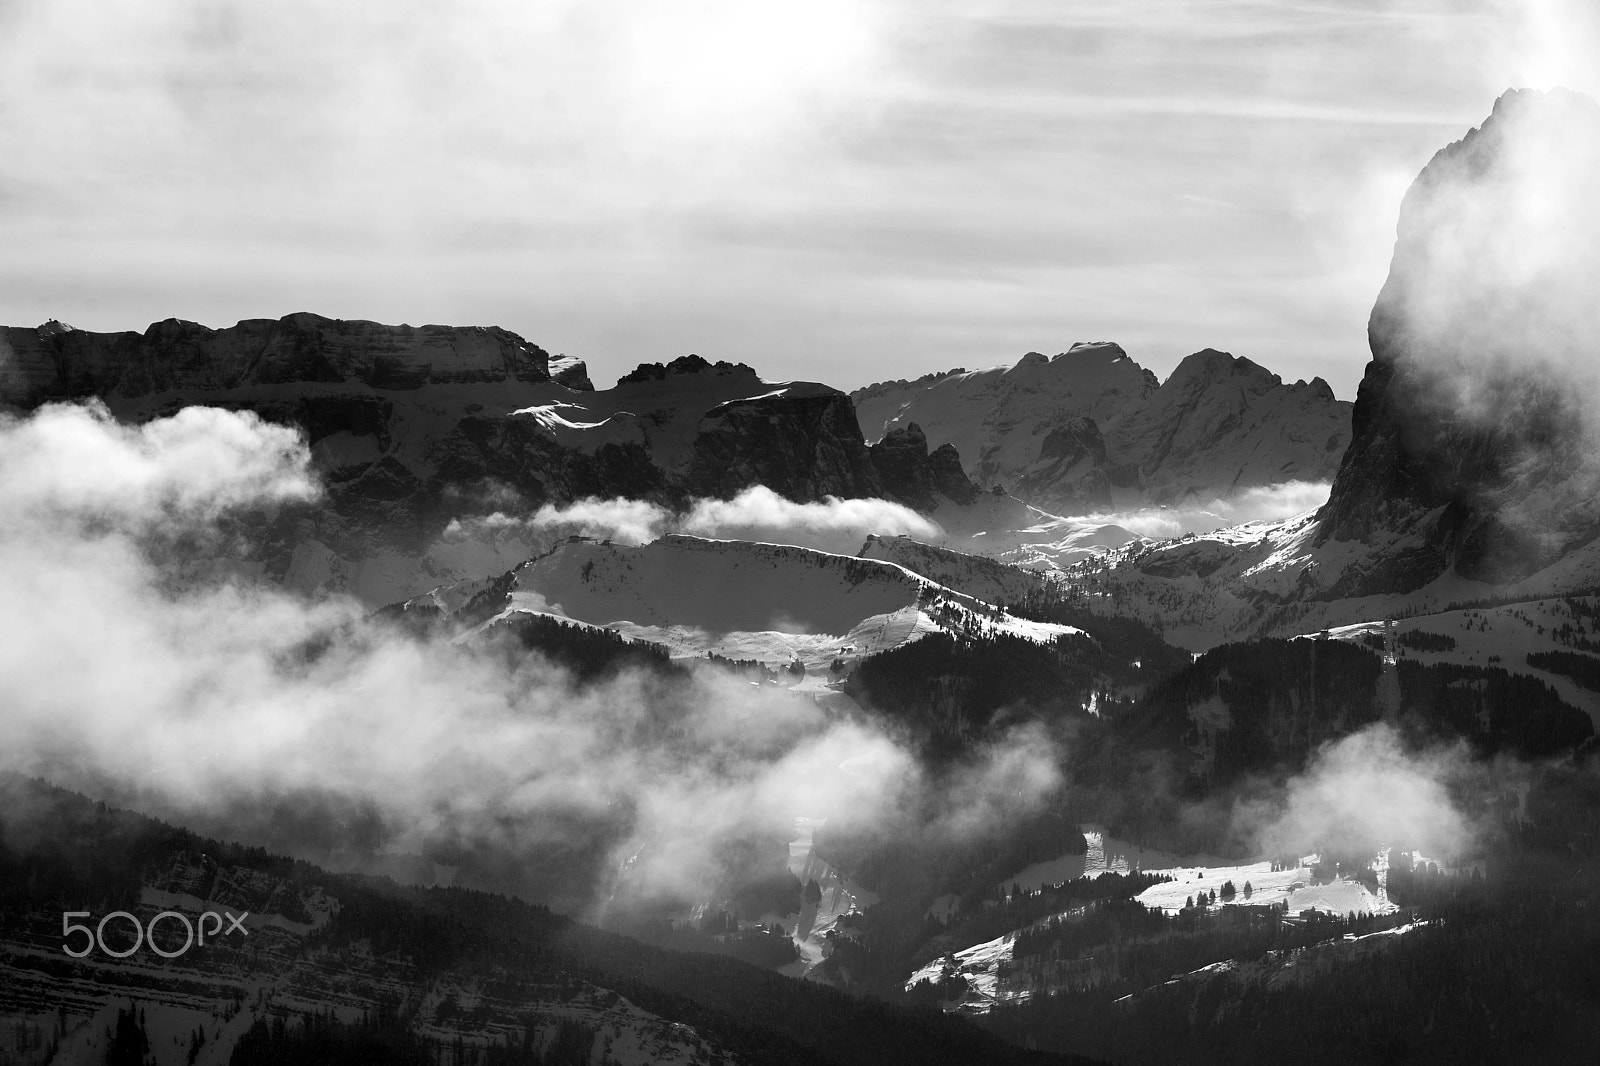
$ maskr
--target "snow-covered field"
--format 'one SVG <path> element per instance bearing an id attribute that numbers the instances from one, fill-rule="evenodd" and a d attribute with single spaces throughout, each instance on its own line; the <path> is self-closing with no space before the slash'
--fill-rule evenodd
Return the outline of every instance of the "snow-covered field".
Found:
<path id="1" fill-rule="evenodd" d="M 1341 879 L 1321 884 L 1313 883 L 1312 869 L 1319 856 L 1305 855 L 1295 867 L 1275 870 L 1270 860 L 1234 865 L 1205 856 L 1178 857 L 1107 836 L 1099 826 L 1083 830 L 1090 846 L 1086 855 L 1068 855 L 1028 866 L 997 886 L 1008 891 L 1013 884 L 1027 891 L 1081 877 L 1135 871 L 1171 876 L 1173 880 L 1150 887 L 1135 897 L 1144 906 L 1175 914 L 1201 892 L 1221 894 L 1225 883 L 1232 882 L 1237 893 L 1231 902 L 1218 901 L 1217 907 L 1238 906 L 1287 905 L 1287 914 L 1296 915 L 1313 910 L 1329 914 L 1389 914 L 1397 910 L 1384 893 L 1389 853 L 1380 853 L 1375 863 L 1379 884 L 1376 894 L 1360 881 Z M 1006 934 L 931 961 L 914 971 L 904 982 L 908 990 L 923 980 L 938 982 L 948 973 L 960 974 L 969 984 L 960 1009 L 980 1014 L 1002 1000 L 1027 997 L 1029 990 L 1004 988 L 1000 979 L 1001 966 L 1012 961 L 1017 930 Z M 1244 897 L 1245 884 L 1252 886 L 1249 898 Z"/>
<path id="2" fill-rule="evenodd" d="M 1313 909 L 1331 913 L 1389 913 L 1395 909 L 1381 890 L 1387 866 L 1386 854 L 1378 856 L 1380 890 L 1376 895 L 1355 880 L 1312 885 L 1311 868 L 1318 856 L 1305 856 L 1297 867 L 1274 871 L 1270 860 L 1236 865 L 1210 856 L 1179 856 L 1129 843 L 1106 834 L 1102 827 L 1088 825 L 1083 831 L 1089 847 L 1084 855 L 1067 855 L 1028 866 L 996 885 L 1007 892 L 1014 884 L 1027 892 L 1080 877 L 1136 871 L 1173 877 L 1172 881 L 1153 886 L 1136 897 L 1143 904 L 1173 913 L 1182 908 L 1187 898 L 1202 892 L 1220 891 L 1231 880 L 1239 894 L 1233 903 L 1258 905 L 1288 903 L 1291 914 Z M 1242 895 L 1245 882 L 1252 884 L 1252 896 L 1247 902 Z"/>
<path id="3" fill-rule="evenodd" d="M 786 686 L 820 690 L 826 686 L 834 660 L 852 662 L 953 626 L 976 632 L 1008 634 L 1042 642 L 1081 632 L 1073 627 L 1025 620 L 1000 613 L 984 602 L 938 585 L 894 562 L 839 555 L 802 547 L 671 535 L 637 547 L 575 537 L 518 570 L 506 615 L 525 611 L 613 629 L 630 638 L 662 644 L 676 657 L 701 657 L 710 653 L 782 668 L 797 660 L 806 668 L 803 682 L 783 674 Z M 735 586 L 741 595 L 726 595 Z"/>
<path id="4" fill-rule="evenodd" d="M 1174 914 L 1183 907 L 1187 899 L 1201 892 L 1221 892 L 1225 883 L 1231 882 L 1238 893 L 1233 901 L 1217 905 L 1275 905 L 1287 903 L 1290 915 L 1312 910 L 1334 914 L 1391 913 L 1396 909 L 1381 889 L 1376 895 L 1360 882 L 1342 879 L 1322 884 L 1313 884 L 1310 863 L 1315 856 L 1304 859 L 1299 867 L 1273 871 L 1271 863 L 1266 861 L 1243 865 L 1180 868 L 1146 871 L 1171 875 L 1175 880 L 1152 886 L 1135 898 L 1144 905 Z M 1253 888 L 1250 897 L 1245 899 L 1244 886 L 1248 883 Z"/>

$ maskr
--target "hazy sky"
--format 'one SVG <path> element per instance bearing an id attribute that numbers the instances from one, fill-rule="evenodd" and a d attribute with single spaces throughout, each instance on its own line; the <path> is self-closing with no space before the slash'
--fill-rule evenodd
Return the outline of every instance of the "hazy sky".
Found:
<path id="1" fill-rule="evenodd" d="M 1432 153 L 1479 122 L 1508 85 L 1600 87 L 1600 4 L 1592 0 L 360 0 L 233 3 L 222 0 L 0 0 L 0 323 L 31 326 L 53 316 L 90 329 L 135 329 L 174 315 L 218 326 L 300 310 L 390 322 L 503 325 L 550 349 L 584 357 L 602 386 L 638 362 L 695 353 L 750 362 L 768 378 L 811 377 L 844 387 L 1109 338 L 1163 376 L 1185 354 L 1210 345 L 1254 358 L 1290 379 L 1322 375 L 1349 398 L 1366 359 L 1365 318 L 1387 269 L 1400 195 Z"/>

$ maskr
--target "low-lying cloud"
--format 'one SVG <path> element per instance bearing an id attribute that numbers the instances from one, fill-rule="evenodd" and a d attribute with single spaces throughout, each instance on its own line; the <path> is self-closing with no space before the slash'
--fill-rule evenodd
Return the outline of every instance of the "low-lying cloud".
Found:
<path id="1" fill-rule="evenodd" d="M 1085 525 L 1113 524 L 1150 539 L 1171 539 L 1190 533 L 1205 533 L 1226 527 L 1261 521 L 1282 521 L 1324 505 L 1332 488 L 1328 482 L 1289 481 L 1272 485 L 1248 488 L 1233 496 L 1173 507 L 1146 508 L 1130 511 L 1093 514 L 1075 517 L 1071 521 Z"/>
<path id="2" fill-rule="evenodd" d="M 239 507 L 314 499 L 320 493 L 304 443 L 295 430 L 261 421 L 256 415 L 206 407 L 189 407 L 170 417 L 135 426 L 119 424 L 100 401 L 81 406 L 51 405 L 26 418 L 0 416 L 5 448 L 0 453 L 0 495 L 7 509 L 0 521 L 9 526 L 47 521 L 104 521 L 119 529 L 147 529 L 159 523 L 206 521 Z"/>
<path id="3" fill-rule="evenodd" d="M 55 407 L 0 424 L 0 569 L 8 575 L 8 605 L 0 620 L 0 769 L 34 773 L 227 835 L 250 837 L 333 866 L 370 864 L 375 857 L 411 852 L 576 911 L 592 907 L 620 865 L 655 895 L 684 898 L 715 891 L 716 858 L 731 841 L 774 839 L 773 868 L 785 861 L 780 842 L 798 814 L 864 824 L 930 794 L 917 759 L 872 724 L 828 713 L 812 700 L 706 667 L 675 683 L 634 671 L 583 687 L 541 657 L 491 640 L 466 646 L 402 635 L 373 622 L 353 600 L 300 598 L 274 587 L 235 578 L 168 582 L 171 545 L 190 543 L 236 508 L 263 509 L 316 494 L 305 446 L 292 432 L 240 413 L 193 409 L 134 428 L 117 425 L 100 407 Z M 750 495 L 682 516 L 686 528 L 726 531 L 741 522 L 838 532 L 881 512 L 842 500 L 809 509 Z M 1048 793 L 1056 779 L 1030 762 L 1020 742 L 971 768 L 960 801 L 975 806 L 961 830 L 979 832 L 989 815 Z M 611 521 L 614 533 L 649 511 L 597 502 L 566 510 L 563 520 Z"/>
<path id="4" fill-rule="evenodd" d="M 590 497 L 561 505 L 545 504 L 531 518 L 521 519 L 500 513 L 453 522 L 445 535 L 459 537 L 514 530 L 552 539 L 574 534 L 609 539 L 628 544 L 642 544 L 674 532 L 716 539 L 738 539 L 795 545 L 839 553 L 855 554 L 869 534 L 888 536 L 908 535 L 924 541 L 941 541 L 945 534 L 938 524 L 906 506 L 883 499 L 826 497 L 823 501 L 795 502 L 762 485 L 754 485 L 728 500 L 695 498 L 686 509 L 675 511 L 656 503 L 635 499 Z"/>
<path id="5" fill-rule="evenodd" d="M 1248 816 L 1259 828 L 1255 837 L 1270 854 L 1301 854 L 1313 848 L 1334 855 L 1370 855 L 1380 846 L 1403 846 L 1435 855 L 1461 855 L 1474 843 L 1474 825 L 1453 796 L 1452 789 L 1471 769 L 1471 761 L 1461 746 L 1409 751 L 1394 728 L 1380 723 L 1322 747 L 1304 772 L 1291 779 L 1267 807 L 1250 810 Z"/>

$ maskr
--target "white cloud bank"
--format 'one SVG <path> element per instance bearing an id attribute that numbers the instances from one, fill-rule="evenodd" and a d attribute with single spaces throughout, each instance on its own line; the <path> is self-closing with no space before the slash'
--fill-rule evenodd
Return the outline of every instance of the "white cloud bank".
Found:
<path id="1" fill-rule="evenodd" d="M 610 872 L 631 859 L 633 880 L 667 895 L 705 893 L 722 848 L 749 835 L 780 841 L 799 813 L 864 823 L 917 799 L 925 782 L 915 758 L 870 724 L 830 717 L 814 702 L 705 668 L 677 686 L 634 672 L 582 687 L 541 658 L 490 644 L 461 647 L 399 635 L 370 622 L 357 603 L 336 599 L 313 602 L 242 580 L 169 581 L 175 546 L 207 538 L 217 517 L 314 495 L 305 446 L 294 433 L 245 414 L 192 408 L 134 429 L 118 425 L 99 407 L 48 407 L 28 418 L 0 420 L 0 569 L 7 577 L 7 609 L 0 614 L 0 769 L 36 773 L 223 834 L 259 840 L 335 866 L 394 851 L 423 854 L 576 911 L 593 905 Z M 1020 794 L 1035 803 L 1056 784 L 1048 753 L 1020 738 L 973 766 L 961 802 L 976 811 L 1015 809 Z M 773 522 L 830 532 L 866 519 L 851 501 L 800 509 L 756 496 L 690 513 L 696 530 Z M 635 508 L 597 506 L 587 516 L 619 527 L 654 517 Z M 959 829 L 978 832 L 986 819 L 970 816 Z"/>
<path id="2" fill-rule="evenodd" d="M 1226 527 L 1261 521 L 1283 521 L 1323 505 L 1329 497 L 1331 485 L 1325 482 L 1290 481 L 1268 486 L 1252 487 L 1230 497 L 1175 507 L 1143 508 L 1131 511 L 1094 514 L 1074 517 L 1069 521 L 1086 526 L 1117 525 L 1141 536 L 1153 539 L 1172 539 L 1188 533 L 1203 533 Z"/>
<path id="3" fill-rule="evenodd" d="M 500 514 L 454 521 L 446 532 L 447 539 L 517 530 L 553 538 L 577 534 L 633 544 L 645 543 L 667 534 L 678 533 L 717 539 L 736 539 L 788 544 L 845 554 L 855 554 L 870 533 L 886 536 L 906 535 L 936 544 L 946 536 L 938 524 L 907 507 L 887 500 L 829 497 L 817 502 L 795 502 L 764 486 L 756 484 L 728 500 L 696 499 L 682 512 L 643 500 L 591 497 L 561 505 L 545 504 L 528 520 Z"/>

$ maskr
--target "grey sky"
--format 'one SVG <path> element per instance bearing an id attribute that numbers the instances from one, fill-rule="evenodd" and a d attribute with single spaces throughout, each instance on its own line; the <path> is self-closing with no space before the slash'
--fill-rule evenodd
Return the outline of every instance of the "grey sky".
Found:
<path id="1" fill-rule="evenodd" d="M 31 325 L 53 316 L 90 329 L 136 329 L 171 315 L 217 325 L 300 310 L 393 322 L 504 325 L 551 349 L 585 357 L 602 385 L 638 362 L 689 353 L 750 362 L 768 378 L 811 377 L 845 387 L 1109 338 L 1163 376 L 1184 354 L 1210 345 L 1252 357 L 1291 379 L 1321 374 L 1349 398 L 1366 359 L 1364 319 L 1386 271 L 1400 195 L 1432 153 L 1482 119 L 1506 86 L 1563 83 L 1594 93 L 1600 64 L 1595 0 L 781 0 L 502 0 L 228 3 L 221 0 L 0 0 L 0 323 Z"/>

